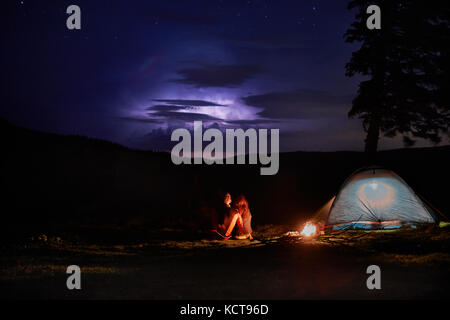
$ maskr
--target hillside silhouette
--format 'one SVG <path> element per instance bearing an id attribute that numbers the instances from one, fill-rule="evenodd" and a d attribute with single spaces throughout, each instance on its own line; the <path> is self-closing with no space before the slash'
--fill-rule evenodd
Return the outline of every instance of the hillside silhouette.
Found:
<path id="1" fill-rule="evenodd" d="M 170 153 L 132 150 L 111 142 L 79 136 L 68 136 L 38 132 L 22 128 L 1 119 L 0 126 L 2 153 L 0 168 L 0 189 L 2 196 L 2 223 L 5 230 L 13 232 L 33 230 L 40 227 L 94 225 L 141 227 L 156 226 L 182 226 L 188 228 L 207 227 L 209 209 L 221 202 L 220 196 L 221 192 L 231 192 L 233 196 L 242 193 L 248 198 L 255 224 L 297 224 L 306 219 L 332 197 L 346 177 L 356 169 L 364 165 L 365 158 L 363 152 L 293 152 L 280 154 L 280 170 L 276 176 L 260 176 L 260 165 L 172 165 Z M 419 194 L 423 196 L 442 212 L 448 214 L 450 207 L 447 200 L 448 189 L 445 185 L 450 161 L 450 146 L 443 147 L 404 149 L 379 152 L 377 164 L 394 170 Z"/>

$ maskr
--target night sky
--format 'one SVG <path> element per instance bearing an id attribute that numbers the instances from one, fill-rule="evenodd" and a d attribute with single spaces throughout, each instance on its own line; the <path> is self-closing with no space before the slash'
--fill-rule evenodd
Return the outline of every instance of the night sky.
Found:
<path id="1" fill-rule="evenodd" d="M 347 11 L 347 1 L 339 0 L 317 1 L 228 1 L 224 0 L 190 1 L 73 1 L 6 1 L 2 2 L 1 105 L 0 116 L 17 125 L 48 132 L 85 135 L 117 142 L 133 148 L 171 150 L 170 134 L 174 128 L 192 127 L 194 120 L 203 120 L 204 127 L 235 128 L 280 128 L 280 151 L 309 150 L 363 150 L 364 134 L 360 120 L 347 118 L 360 78 L 345 78 L 345 64 L 358 46 L 345 43 L 342 36 L 353 20 L 354 12 Z M 72 4 L 80 5 L 82 30 L 66 29 L 66 7 Z M 381 140 L 381 148 L 401 147 L 401 139 L 385 139 Z"/>

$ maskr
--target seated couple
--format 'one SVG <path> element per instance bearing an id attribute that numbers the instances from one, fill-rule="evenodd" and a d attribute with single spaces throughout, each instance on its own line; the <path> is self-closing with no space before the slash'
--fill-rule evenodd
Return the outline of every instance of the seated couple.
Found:
<path id="1" fill-rule="evenodd" d="M 237 228 L 235 238 L 240 240 L 247 239 L 252 240 L 251 215 L 247 201 L 243 195 L 238 196 L 232 205 L 231 195 L 226 192 L 222 206 L 219 210 L 218 224 L 216 226 L 214 230 L 223 236 L 226 241 L 231 237 L 236 226 Z"/>

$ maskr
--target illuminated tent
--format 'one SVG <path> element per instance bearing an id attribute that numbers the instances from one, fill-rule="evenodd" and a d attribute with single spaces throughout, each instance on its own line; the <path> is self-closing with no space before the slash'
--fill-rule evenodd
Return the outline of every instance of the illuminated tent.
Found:
<path id="1" fill-rule="evenodd" d="M 333 230 L 352 229 L 383 229 L 398 228 L 404 226 L 415 226 L 419 224 L 438 223 L 437 211 L 424 201 L 407 185 L 405 181 L 393 172 L 389 170 L 377 167 L 367 167 L 359 170 L 352 174 L 343 184 L 338 193 L 321 208 L 314 216 L 314 220 L 325 222 L 325 228 Z"/>

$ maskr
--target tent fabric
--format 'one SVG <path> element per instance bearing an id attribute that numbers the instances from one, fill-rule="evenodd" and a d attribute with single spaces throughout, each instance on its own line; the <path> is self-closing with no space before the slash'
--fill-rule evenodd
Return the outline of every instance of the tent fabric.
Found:
<path id="1" fill-rule="evenodd" d="M 399 221 L 395 225 L 400 225 L 404 222 L 425 223 L 435 223 L 436 219 L 428 206 L 425 205 L 408 185 L 397 175 L 392 171 L 380 168 L 367 168 L 359 171 L 350 176 L 344 183 L 332 202 L 326 225 L 332 225 L 345 224 L 357 222 L 356 229 L 360 225 L 364 228 L 373 228 L 375 224 L 383 228 L 389 225 L 384 226 L 381 222 L 392 221 Z"/>

